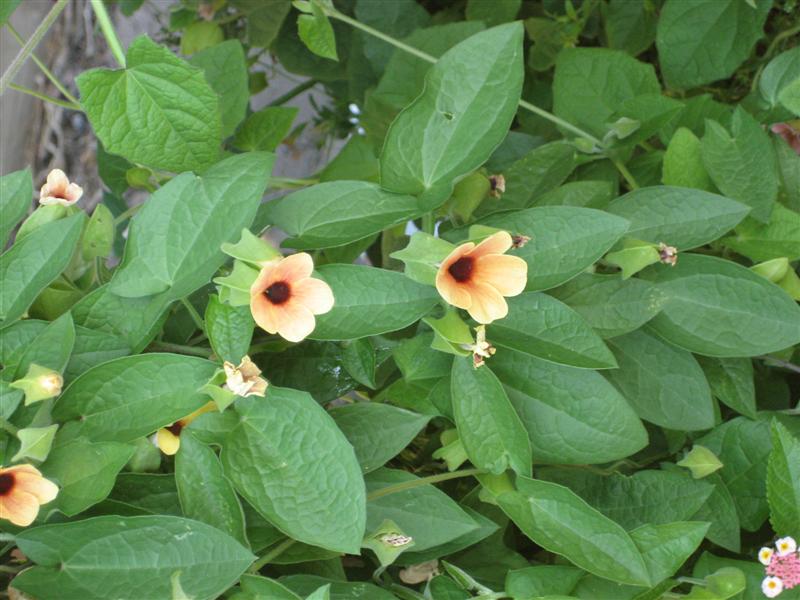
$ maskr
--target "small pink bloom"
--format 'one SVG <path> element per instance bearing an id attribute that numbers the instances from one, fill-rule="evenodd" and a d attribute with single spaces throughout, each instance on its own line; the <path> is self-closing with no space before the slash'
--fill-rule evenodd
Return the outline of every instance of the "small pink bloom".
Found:
<path id="1" fill-rule="evenodd" d="M 81 198 L 83 191 L 81 187 L 74 183 L 70 183 L 65 173 L 59 169 L 54 169 L 48 174 L 46 182 L 41 189 L 39 203 L 42 205 L 55 205 L 70 206 L 74 204 Z"/>
<path id="2" fill-rule="evenodd" d="M 771 126 L 771 131 L 783 138 L 796 153 L 800 156 L 800 119 L 783 123 L 777 123 Z"/>

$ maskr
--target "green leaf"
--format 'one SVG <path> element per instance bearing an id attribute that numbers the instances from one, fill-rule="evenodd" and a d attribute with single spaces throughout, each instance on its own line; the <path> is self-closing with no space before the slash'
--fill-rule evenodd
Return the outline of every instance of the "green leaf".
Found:
<path id="1" fill-rule="evenodd" d="M 268 598 L 276 600 L 303 600 L 287 588 L 274 580 L 254 575 L 243 575 L 240 581 L 240 586 L 243 592 L 250 595 L 245 597 L 249 600 L 253 596 L 257 599 L 264 598 Z"/>
<path id="2" fill-rule="evenodd" d="M 623 397 L 598 372 L 556 365 L 525 354 L 508 350 L 501 350 L 487 363 L 501 380 L 512 403 L 528 431 L 534 458 L 541 463 L 578 464 L 598 464 L 620 459 L 635 453 L 647 444 L 647 434 L 641 422 Z"/>
<path id="3" fill-rule="evenodd" d="M 154 353 L 120 358 L 99 365 L 85 372 L 72 383 L 58 399 L 53 409 L 53 417 L 60 422 L 77 420 L 76 435 L 85 435 L 96 441 L 132 441 L 188 415 L 208 401 L 208 397 L 197 391 L 212 377 L 217 368 L 215 364 L 199 358 L 179 355 Z"/>
<path id="4" fill-rule="evenodd" d="M 468 0 L 465 12 L 465 16 L 469 20 L 483 21 L 487 26 L 491 27 L 514 20 L 522 5 L 522 0 Z"/>
<path id="5" fill-rule="evenodd" d="M 449 354 L 435 350 L 432 346 L 434 339 L 434 332 L 426 332 L 403 341 L 392 350 L 392 357 L 403 375 L 404 379 L 408 382 L 445 377 L 450 375 L 453 359 Z M 472 343 L 471 335 L 468 343 Z"/>
<path id="6" fill-rule="evenodd" d="M 287 535 L 299 541 L 338 552 L 358 553 L 364 533 L 366 515 L 364 486 L 361 471 L 352 448 L 328 414 L 306 393 L 270 386 L 266 398 L 239 399 L 235 405 L 241 421 L 227 437 L 221 457 L 226 473 L 241 495 L 267 519 Z M 325 448 L 324 453 L 317 452 L 317 448 Z"/>
<path id="7" fill-rule="evenodd" d="M 343 245 L 372 235 L 392 226 L 406 222 L 421 215 L 424 211 L 420 209 L 416 198 L 408 195 L 400 195 L 384 191 L 377 184 L 360 181 L 336 181 L 314 185 L 269 203 L 266 211 L 268 222 L 276 225 L 293 237 L 282 245 L 299 249 L 311 249 Z"/>
<path id="8" fill-rule="evenodd" d="M 750 216 L 762 223 L 768 223 L 778 191 L 777 164 L 776 155 L 770 139 L 759 123 L 739 106 L 734 113 L 730 133 L 721 125 L 714 121 L 707 121 L 705 134 L 702 143 L 702 155 L 703 163 L 712 180 L 724 195 L 748 205 L 752 209 Z"/>
<path id="9" fill-rule="evenodd" d="M 114 222 L 114 218 L 109 208 L 102 204 L 98 204 L 94 209 L 85 229 L 81 242 L 81 255 L 84 261 L 91 261 L 97 258 L 103 258 L 108 256 L 112 253 L 115 231 Z"/>
<path id="10" fill-rule="evenodd" d="M 380 467 L 403 450 L 427 424 L 431 417 L 427 415 L 422 415 L 386 404 L 371 402 L 358 402 L 330 409 L 330 415 L 353 447 L 358 461 L 364 474 Z"/>
<path id="11" fill-rule="evenodd" d="M 505 585 L 505 592 L 515 600 L 531 600 L 552 595 L 568 595 L 585 573 L 580 569 L 563 565 L 538 565 L 510 571 L 506 574 Z"/>
<path id="12" fill-rule="evenodd" d="M 699 354 L 722 357 L 755 356 L 779 350 L 800 342 L 800 307 L 779 287 L 742 266 L 716 257 L 684 254 L 673 269 L 657 265 L 643 272 L 643 277 L 655 283 L 668 299 L 661 312 L 648 324 L 655 332 L 669 342 Z"/>
<path id="13" fill-rule="evenodd" d="M 720 237 L 738 224 L 749 212 L 748 206 L 721 196 L 694 189 L 665 186 L 655 186 L 636 190 L 612 201 L 606 210 L 631 222 L 627 235 L 635 239 L 656 243 L 662 242 L 682 250 L 687 250 L 704 245 Z"/>
<path id="14" fill-rule="evenodd" d="M 264 48 L 270 47 L 277 36 L 286 17 L 291 10 L 291 0 L 232 0 L 231 4 L 236 8 L 247 15 L 246 28 L 248 41 L 251 45 Z"/>
<path id="15" fill-rule="evenodd" d="M 51 525 L 29 529 L 18 535 L 17 543 L 25 554 L 37 565 L 16 578 L 14 587 L 25 593 L 46 600 L 70 597 L 97 600 L 112 597 L 122 600 L 140 600 L 144 598 L 173 598 L 171 578 L 178 579 L 185 594 L 197 600 L 212 600 L 236 582 L 255 557 L 236 541 L 213 527 L 193 520 L 170 516 L 153 516 L 131 517 L 105 516 L 76 522 Z"/>
<path id="16" fill-rule="evenodd" d="M 767 473 L 767 493 L 770 510 L 770 521 L 775 532 L 782 536 L 800 537 L 800 440 L 794 436 L 777 420 L 772 421 L 772 449 L 769 459 Z"/>
<path id="17" fill-rule="evenodd" d="M 603 275 L 584 273 L 548 293 L 566 304 L 584 318 L 587 324 L 603 338 L 611 338 L 636 330 L 647 322 L 659 312 L 664 299 L 656 287 L 643 280 L 634 278 L 623 279 L 618 275 Z"/>
<path id="18" fill-rule="evenodd" d="M 0 320 L 4 326 L 22 316 L 39 293 L 61 274 L 68 264 L 79 238 L 85 219 L 85 214 L 80 212 L 70 217 L 45 224 L 18 241 L 0 257 L 0 279 L 4 283 L 0 288 Z"/>
<path id="19" fill-rule="evenodd" d="M 607 41 L 610 48 L 623 50 L 634 56 L 638 55 L 651 46 L 655 40 L 658 17 L 656 6 L 648 2 L 631 2 L 624 0 L 611 0 L 605 12 L 605 29 Z"/>
<path id="20" fill-rule="evenodd" d="M 703 446 L 699 445 L 694 445 L 684 458 L 675 464 L 689 469 L 695 479 L 703 478 L 724 467 L 715 454 Z"/>
<path id="21" fill-rule="evenodd" d="M 641 553 L 652 583 L 657 583 L 675 574 L 701 543 L 705 534 L 709 527 L 709 523 L 684 521 L 657 525 L 645 524 L 630 532 L 632 539 Z"/>
<path id="22" fill-rule="evenodd" d="M 457 358 L 453 361 L 451 380 L 451 393 L 453 412 L 460 439 L 471 462 L 477 467 L 498 474 L 510 469 L 521 475 L 531 474 L 531 448 L 526 430 L 508 398 L 499 379 L 487 367 L 475 368 L 471 357 Z"/>
<path id="23" fill-rule="evenodd" d="M 769 421 L 752 421 L 743 417 L 738 417 L 717 427 L 695 442 L 708 448 L 718 456 L 724 466 L 718 473 L 733 497 L 739 516 L 742 528 L 748 531 L 757 531 L 766 519 L 769 512 L 766 491 L 767 464 L 771 449 Z"/>
<path id="24" fill-rule="evenodd" d="M 660 426 L 685 431 L 703 430 L 713 427 L 715 420 L 715 408 L 709 387 L 702 370 L 690 352 L 677 348 L 641 329 L 608 341 L 619 363 L 619 369 L 607 371 L 606 376 L 620 391 L 641 418 Z"/>
<path id="25" fill-rule="evenodd" d="M 10 17 L 19 5 L 22 0 L 8 0 L 0 5 L 0 26 L 6 24 Z"/>
<path id="26" fill-rule="evenodd" d="M 319 268 L 318 273 L 332 288 L 336 304 L 331 311 L 317 317 L 317 325 L 310 338 L 320 340 L 346 340 L 376 335 L 401 329 L 415 322 L 428 313 L 439 300 L 438 294 L 434 288 L 417 283 L 397 272 L 357 265 L 327 265 Z"/>
<path id="27" fill-rule="evenodd" d="M 757 9 L 739 0 L 696 0 L 689 2 L 682 0 L 667 0 L 662 8 L 658 24 L 656 41 L 661 69 L 668 87 L 686 89 L 729 77 L 750 54 L 755 44 L 763 35 L 763 26 L 772 4 L 771 0 L 755 0 Z"/>
<path id="28" fill-rule="evenodd" d="M 698 356 L 697 359 L 705 374 L 714 396 L 728 406 L 739 413 L 752 419 L 756 418 L 756 403 L 753 366 L 750 358 L 715 358 Z"/>
<path id="29" fill-rule="evenodd" d="M 20 442 L 20 448 L 11 460 L 17 462 L 27 458 L 37 461 L 44 461 L 47 457 L 50 451 L 58 427 L 57 423 L 46 427 L 35 427 L 20 429 L 17 433 L 17 437 Z"/>
<path id="30" fill-rule="evenodd" d="M 478 524 L 449 496 L 432 485 L 424 485 L 374 498 L 368 502 L 367 531 L 374 531 L 387 519 L 395 522 L 405 534 L 411 536 L 415 541 L 414 552 L 420 552 L 447 543 L 478 528 Z M 368 474 L 365 478 L 368 491 L 373 494 L 386 487 L 415 481 L 417 477 L 404 471 L 383 468 Z"/>
<path id="31" fill-rule="evenodd" d="M 221 302 L 217 295 L 211 295 L 205 311 L 205 328 L 214 353 L 221 359 L 237 365 L 248 352 L 253 334 L 254 323 L 248 306 L 234 307 Z"/>
<path id="32" fill-rule="evenodd" d="M 218 96 L 221 119 L 221 137 L 226 138 L 233 134 L 239 124 L 245 118 L 250 98 L 248 69 L 244 50 L 239 40 L 228 40 L 200 50 L 189 59 L 190 64 L 203 70 L 207 82 Z M 182 39 L 182 46 L 188 33 L 188 29 Z M 191 54 L 191 52 L 185 52 L 182 47 L 182 54 Z"/>
<path id="33" fill-rule="evenodd" d="M 334 31 L 328 18 L 318 5 L 312 2 L 311 5 L 312 15 L 302 14 L 297 19 L 299 37 L 310 51 L 322 57 L 334 60 L 338 60 Z"/>
<path id="34" fill-rule="evenodd" d="M 711 526 L 706 534 L 707 539 L 726 549 L 737 553 L 741 550 L 740 537 L 740 523 L 733 497 L 718 473 L 714 473 L 704 480 L 714 485 L 714 490 L 705 503 L 691 518 L 698 521 L 710 522 Z"/>
<path id="35" fill-rule="evenodd" d="M 800 213 L 776 203 L 768 224 L 759 223 L 753 219 L 747 219 L 738 226 L 734 235 L 722 239 L 721 243 L 728 248 L 755 261 L 764 261 L 784 257 L 791 261 L 800 259 Z"/>
<path id="36" fill-rule="evenodd" d="M 224 475 L 222 467 L 214 451 L 199 441 L 188 429 L 181 437 L 180 448 L 175 458 L 175 479 L 180 502 L 184 515 L 210 525 L 224 532 L 245 546 L 249 545 L 245 535 L 245 525 L 243 511 L 232 485 Z"/>
<path id="37" fill-rule="evenodd" d="M 516 484 L 518 491 L 501 493 L 497 498 L 500 507 L 531 540 L 549 551 L 563 556 L 573 563 L 589 572 L 610 580 L 633 585 L 650 585 L 651 581 L 642 556 L 632 540 L 623 528 L 590 506 L 567 488 L 552 483 L 517 476 Z"/>
<path id="38" fill-rule="evenodd" d="M 654 470 L 642 470 L 629 477 L 615 473 L 609 477 L 586 471 L 550 469 L 540 474 L 550 480 L 569 487 L 593 507 L 628 530 L 647 525 L 661 525 L 689 519 L 701 508 L 715 488 L 710 483 L 685 477 L 682 473 Z"/>
<path id="39" fill-rule="evenodd" d="M 426 10 L 413 0 L 397 0 L 386 3 L 378 3 L 367 0 L 358 0 L 355 4 L 355 16 L 361 22 L 397 39 L 404 39 L 420 27 L 425 27 L 430 20 L 430 16 Z M 394 46 L 385 41 L 375 37 L 365 35 L 362 40 L 364 54 L 376 73 L 389 73 L 387 66 L 395 50 Z M 406 58 L 415 58 L 409 54 L 399 52 L 396 54 L 404 54 Z M 420 47 L 413 43 L 413 47 Z"/>
<path id="40" fill-rule="evenodd" d="M 617 364 L 613 356 L 602 340 L 579 314 L 555 298 L 542 293 L 530 292 L 508 299 L 509 313 L 507 317 L 495 322 L 489 326 L 487 335 L 493 343 L 538 357 L 555 363 L 582 368 L 597 369 L 615 368 Z"/>
<path id="41" fill-rule="evenodd" d="M 271 383 L 284 387 L 289 387 L 308 392 L 320 403 L 325 403 L 348 394 L 357 387 L 357 383 L 344 369 L 344 351 L 341 344 L 326 342 L 307 342 L 303 344 L 291 347 L 280 353 L 271 355 L 268 364 L 268 373 Z"/>
<path id="42" fill-rule="evenodd" d="M 702 162 L 702 145 L 700 140 L 691 130 L 684 127 L 679 127 L 672 136 L 663 158 L 662 181 L 665 185 L 670 186 L 708 190 L 712 187 L 711 179 Z"/>
<path id="43" fill-rule="evenodd" d="M 522 257 L 528 264 L 528 280 L 526 290 L 542 290 L 552 288 L 571 279 L 602 256 L 626 231 L 629 222 L 616 216 L 592 209 L 562 206 L 532 208 L 521 211 L 494 215 L 482 220 L 480 224 L 507 230 L 511 233 L 528 236 L 532 239 L 520 249 L 512 250 L 510 254 Z"/>
<path id="44" fill-rule="evenodd" d="M 201 69 L 194 67 L 142 35 L 130 45 L 127 55 L 127 68 L 118 70 L 96 69 L 85 72 L 78 77 L 77 82 L 81 95 L 81 104 L 88 117 L 97 136 L 107 151 L 148 167 L 176 172 L 205 169 L 218 159 L 221 134 L 219 102 L 216 94 L 206 81 Z"/>
<path id="45" fill-rule="evenodd" d="M 511 23 L 474 35 L 445 53 L 427 73 L 422 94 L 395 119 L 388 132 L 381 157 L 381 185 L 389 191 L 420 196 L 421 207 L 429 209 L 439 206 L 447 199 L 456 180 L 484 163 L 505 136 L 517 109 L 523 77 L 522 28 L 521 23 Z"/>
<path id="46" fill-rule="evenodd" d="M 289 133 L 293 122 L 299 111 L 296 107 L 266 107 L 250 115 L 238 129 L 233 140 L 233 145 L 244 151 L 273 151 L 279 146 Z"/>
<path id="47" fill-rule="evenodd" d="M 221 27 L 216 23 L 209 21 L 195 21 L 187 26 L 182 34 L 180 42 L 180 53 L 188 56 L 200 51 L 206 50 L 216 46 L 223 42 L 224 38 L 224 33 Z"/>
<path id="48" fill-rule="evenodd" d="M 70 313 L 66 313 L 56 320 L 46 325 L 29 343 L 21 354 L 16 367 L 16 378 L 23 377 L 30 367 L 34 364 L 63 373 L 72 353 L 76 338 L 76 331 Z"/>
<path id="49" fill-rule="evenodd" d="M 800 78 L 800 48 L 796 47 L 779 54 L 770 60 L 762 72 L 758 82 L 759 93 L 771 109 L 780 105 L 780 94 L 788 85 Z"/>
<path id="50" fill-rule="evenodd" d="M 106 498 L 113 488 L 116 477 L 134 453 L 134 446 L 113 442 L 94 443 L 81 438 L 53 448 L 46 462 L 42 464 L 41 469 L 45 477 L 58 483 L 61 488 L 55 502 L 50 506 L 58 509 L 68 516 L 74 516 Z"/>
<path id="51" fill-rule="evenodd" d="M 11 232 L 21 219 L 25 216 L 31 205 L 33 194 L 33 183 L 30 169 L 16 171 L 0 177 L 0 248 L 4 248 Z M 4 2 L 3 9 L 7 6 Z M 0 17 L 0 22 L 4 21 Z"/>
<path id="52" fill-rule="evenodd" d="M 390 257 L 403 262 L 405 266 L 404 273 L 410 278 L 420 283 L 431 286 L 435 285 L 435 280 L 439 264 L 455 249 L 454 245 L 438 237 L 418 231 L 411 235 L 408 245 L 401 250 L 393 252 Z"/>
<path id="53" fill-rule="evenodd" d="M 625 101 L 644 94 L 660 94 L 661 88 L 652 65 L 640 62 L 623 51 L 599 48 L 566 48 L 558 54 L 553 85 L 553 104 L 555 114 L 565 120 L 586 130 L 600 139 L 605 135 L 613 115 L 619 111 Z"/>
<path id="54" fill-rule="evenodd" d="M 370 583 L 360 582 L 350 582 L 326 579 L 315 575 L 290 575 L 281 577 L 280 582 L 294 592 L 304 596 L 312 593 L 323 585 L 330 584 L 331 600 L 355 600 L 359 599 L 370 600 L 395 600 L 395 596 L 391 592 Z"/>
<path id="55" fill-rule="evenodd" d="M 222 243 L 237 241 L 243 228 L 247 228 L 254 218 L 267 183 L 275 155 L 267 153 L 246 153 L 228 158 L 215 165 L 202 176 L 185 173 L 176 177 L 157 191 L 132 220 L 124 259 L 109 285 L 112 292 L 124 297 L 142 297 L 170 290 L 171 297 L 178 298 L 185 296 L 206 283 L 226 258 L 219 247 Z"/>

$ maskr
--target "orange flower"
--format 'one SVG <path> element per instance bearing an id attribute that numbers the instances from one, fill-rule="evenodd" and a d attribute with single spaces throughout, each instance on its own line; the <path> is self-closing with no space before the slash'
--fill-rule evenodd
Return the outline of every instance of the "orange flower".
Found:
<path id="1" fill-rule="evenodd" d="M 299 342 L 308 336 L 315 328 L 315 315 L 324 314 L 331 310 L 334 304 L 333 294 L 328 284 L 321 280 L 312 278 L 313 264 L 311 256 L 306 253 L 298 253 L 282 259 L 270 262 L 263 266 L 258 277 L 252 285 L 250 291 L 250 308 L 254 319 L 261 328 L 272 334 L 277 333 L 288 341 Z"/>
<path id="2" fill-rule="evenodd" d="M 161 451 L 167 455 L 173 455 L 178 452 L 180 445 L 180 435 L 183 429 L 202 414 L 214 410 L 217 405 L 213 402 L 208 402 L 204 406 L 185 417 L 164 428 L 159 429 L 156 435 L 156 444 Z"/>
<path id="3" fill-rule="evenodd" d="M 70 183 L 67 177 L 63 171 L 59 169 L 54 169 L 48 174 L 46 182 L 41 189 L 39 203 L 42 205 L 55 205 L 70 206 L 74 204 L 81 198 L 83 191 L 81 187 L 74 183 Z"/>
<path id="4" fill-rule="evenodd" d="M 15 525 L 23 527 L 30 525 L 35 519 L 38 514 L 40 505 L 50 502 L 56 498 L 59 488 L 52 482 L 44 478 L 38 470 L 28 463 L 6 468 L 0 468 L 0 518 L 6 519 Z"/>
<path id="5" fill-rule="evenodd" d="M 451 305 L 467 310 L 472 318 L 483 325 L 507 316 L 508 309 L 504 296 L 516 296 L 524 290 L 527 280 L 527 263 L 519 257 L 503 255 L 512 247 L 512 238 L 506 231 L 500 231 L 485 239 L 477 246 L 471 242 L 464 243 L 453 250 L 440 266 L 436 278 L 436 287 L 441 296 Z"/>

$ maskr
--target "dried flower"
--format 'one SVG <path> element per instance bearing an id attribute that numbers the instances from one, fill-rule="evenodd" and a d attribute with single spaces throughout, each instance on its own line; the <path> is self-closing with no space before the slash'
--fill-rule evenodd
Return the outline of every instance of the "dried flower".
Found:
<path id="1" fill-rule="evenodd" d="M 486 341 L 485 325 L 476 326 L 476 342 L 467 348 L 473 352 L 473 363 L 474 369 L 484 365 L 485 359 L 493 356 L 496 352 L 496 348 Z"/>
<path id="2" fill-rule="evenodd" d="M 321 280 L 312 278 L 313 264 L 311 256 L 306 253 L 298 253 L 288 257 L 267 263 L 261 270 L 258 277 L 250 288 L 250 304 L 251 312 L 257 324 L 263 329 L 272 334 L 277 333 L 289 341 L 298 342 L 306 338 L 315 328 L 315 316 L 329 312 L 334 304 L 333 294 L 328 284 Z"/>
<path id="3" fill-rule="evenodd" d="M 223 367 L 226 378 L 226 387 L 235 394 L 242 397 L 257 396 L 263 397 L 269 384 L 264 378 L 260 377 L 261 371 L 257 365 L 251 360 L 249 356 L 245 356 L 237 367 L 225 360 Z"/>
<path id="4" fill-rule="evenodd" d="M 70 183 L 65 173 L 59 169 L 54 169 L 48 174 L 46 182 L 41 189 L 39 203 L 42 205 L 53 205 L 70 206 L 74 204 L 81 198 L 83 191 L 81 187 L 74 183 Z"/>
<path id="5" fill-rule="evenodd" d="M 505 178 L 501 173 L 496 175 L 492 175 L 489 177 L 490 189 L 489 196 L 495 198 L 500 198 L 506 189 L 505 184 Z"/>
<path id="6" fill-rule="evenodd" d="M 6 519 L 15 525 L 23 527 L 30 525 L 35 519 L 38 514 L 40 505 L 50 502 L 55 499 L 58 493 L 58 487 L 52 482 L 44 478 L 38 470 L 28 463 L 11 467 L 0 468 L 0 518 Z"/>
<path id="7" fill-rule="evenodd" d="M 450 253 L 440 266 L 436 278 L 436 287 L 441 296 L 451 305 L 467 310 L 472 318 L 484 325 L 507 315 L 508 309 L 504 296 L 516 296 L 524 290 L 527 280 L 527 263 L 519 257 L 503 255 L 512 247 L 512 238 L 506 231 L 499 231 L 484 240 L 476 246 L 473 242 L 463 243 Z"/>
<path id="8" fill-rule="evenodd" d="M 771 126 L 771 131 L 784 139 L 794 151 L 796 153 L 800 156 L 800 119 L 789 121 L 790 122 L 777 123 Z"/>
<path id="9" fill-rule="evenodd" d="M 676 247 L 667 245 L 662 242 L 658 245 L 659 258 L 662 263 L 670 266 L 674 266 L 677 264 L 678 256 L 678 251 Z"/>
<path id="10" fill-rule="evenodd" d="M 516 249 L 524 247 L 531 239 L 531 237 L 523 235 L 512 235 L 512 248 Z"/>
<path id="11" fill-rule="evenodd" d="M 409 544 L 413 541 L 412 537 L 397 533 L 388 533 L 380 536 L 380 541 L 388 545 L 396 548 L 405 546 Z"/>

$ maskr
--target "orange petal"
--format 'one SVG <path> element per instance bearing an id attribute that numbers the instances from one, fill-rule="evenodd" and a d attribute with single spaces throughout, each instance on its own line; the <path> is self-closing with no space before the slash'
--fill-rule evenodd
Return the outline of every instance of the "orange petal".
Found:
<path id="1" fill-rule="evenodd" d="M 323 314 L 328 312 L 333 308 L 334 302 L 334 297 L 330 286 L 325 282 L 321 280 L 313 278 L 306 278 L 295 283 L 292 287 L 292 299 L 297 301 L 304 305 L 314 314 Z"/>
<path id="2" fill-rule="evenodd" d="M 83 193 L 83 189 L 75 183 L 70 183 L 66 189 L 65 194 L 65 198 L 71 203 L 75 203 L 82 197 Z"/>
<path id="3" fill-rule="evenodd" d="M 279 323 L 278 318 L 278 308 L 269 301 L 263 293 L 255 295 L 251 295 L 250 304 L 251 313 L 257 325 L 269 333 L 274 334 L 278 332 Z"/>
<path id="4" fill-rule="evenodd" d="M 290 300 L 277 308 L 278 334 L 290 342 L 299 342 L 306 338 L 314 329 L 316 324 L 314 315 L 306 306 L 299 302 L 294 300 Z"/>
<path id="5" fill-rule="evenodd" d="M 484 256 L 488 254 L 503 254 L 511 248 L 512 244 L 512 239 L 509 233 L 505 231 L 498 231 L 482 241 L 475 248 L 469 255 L 476 257 Z"/>
<path id="6" fill-rule="evenodd" d="M 275 268 L 274 281 L 286 281 L 292 283 L 310 277 L 314 267 L 312 258 L 308 253 L 303 252 L 291 255 L 281 260 Z"/>
<path id="7" fill-rule="evenodd" d="M 440 266 L 438 273 L 446 272 L 448 268 L 463 256 L 471 252 L 475 248 L 475 244 L 471 242 L 467 242 L 456 247 L 444 260 Z"/>
<path id="8" fill-rule="evenodd" d="M 275 273 L 277 266 L 280 261 L 272 261 L 262 267 L 257 277 L 251 286 L 250 291 L 251 296 L 263 294 L 270 285 L 276 281 Z"/>
<path id="9" fill-rule="evenodd" d="M 162 452 L 167 455 L 175 455 L 179 449 L 180 445 L 180 437 L 175 435 L 166 428 L 163 428 L 158 430 L 156 437 L 156 441 L 157 445 Z"/>
<path id="10" fill-rule="evenodd" d="M 38 474 L 34 474 L 24 470 L 19 470 L 15 472 L 15 485 L 23 492 L 33 495 L 37 500 L 39 504 L 44 504 L 50 502 L 56 498 L 59 490 L 58 486 L 52 482 Z"/>
<path id="11" fill-rule="evenodd" d="M 35 519 L 39 511 L 39 503 L 36 497 L 23 491 L 14 490 L 13 492 L 0 498 L 0 518 L 6 519 L 15 525 L 23 527 L 30 525 Z"/>
<path id="12" fill-rule="evenodd" d="M 516 296 L 524 291 L 527 280 L 527 263 L 520 257 L 495 254 L 482 256 L 476 260 L 476 279 L 482 283 L 488 283 L 504 296 Z"/>
<path id="13" fill-rule="evenodd" d="M 52 169 L 47 177 L 46 185 L 48 189 L 48 195 L 56 195 L 62 197 L 64 197 L 69 185 L 69 181 L 65 173 L 59 169 Z"/>
<path id="14" fill-rule="evenodd" d="M 458 283 L 450 274 L 440 269 L 436 277 L 436 289 L 442 297 L 448 304 L 464 309 L 469 309 L 472 304 L 472 299 L 469 290 L 470 286 Z"/>
<path id="15" fill-rule="evenodd" d="M 468 310 L 470 316 L 478 322 L 484 324 L 488 324 L 495 320 L 503 318 L 508 314 L 508 307 L 506 302 L 502 295 L 492 286 L 484 283 L 476 282 L 470 289 L 472 300 L 472 304 Z"/>

